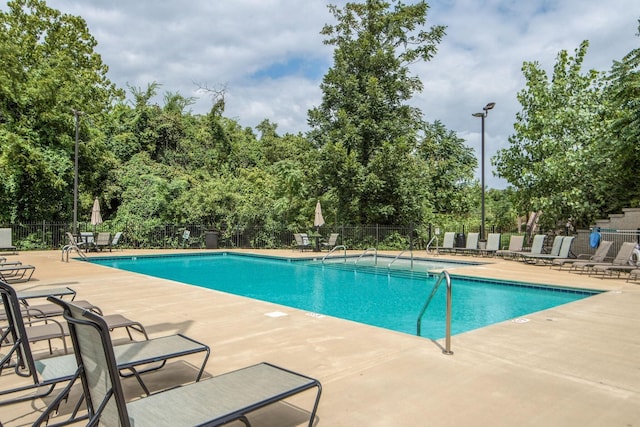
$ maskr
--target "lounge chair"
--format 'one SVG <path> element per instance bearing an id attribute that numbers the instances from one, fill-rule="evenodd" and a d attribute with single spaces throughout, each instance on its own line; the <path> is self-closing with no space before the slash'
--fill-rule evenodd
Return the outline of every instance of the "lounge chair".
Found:
<path id="1" fill-rule="evenodd" d="M 66 397 L 71 386 L 70 381 L 77 377 L 75 356 L 71 355 L 56 356 L 38 360 L 34 359 L 22 315 L 22 310 L 16 293 L 12 286 L 0 281 L 0 295 L 5 311 L 9 316 L 8 335 L 11 339 L 12 346 L 7 353 L 0 355 L 0 375 L 4 369 L 12 368 L 19 377 L 25 378 L 24 383 L 13 388 L 0 389 L 0 402 L 0 406 L 33 399 L 50 395 L 58 384 L 67 383 L 67 385 L 42 415 L 44 421 L 58 406 L 61 401 Z M 134 376 L 145 394 L 149 394 L 148 388 L 142 379 L 141 374 L 162 368 L 168 360 L 192 354 L 204 353 L 204 360 L 197 374 L 195 381 L 200 380 L 210 354 L 209 347 L 183 335 L 178 334 L 169 336 L 114 346 L 118 369 L 121 375 L 127 377 Z M 78 414 L 74 411 L 72 418 Z M 6 398 L 13 395 L 18 395 L 12 398 Z"/>
<path id="2" fill-rule="evenodd" d="M 95 248 L 102 251 L 104 249 L 111 246 L 111 234 L 108 232 L 101 232 L 97 234 L 95 241 Z"/>
<path id="3" fill-rule="evenodd" d="M 571 253 L 571 248 L 576 236 L 556 236 L 552 249 L 550 254 L 528 255 L 524 256 L 525 262 L 536 264 L 550 264 L 553 260 L 558 259 L 568 258 Z M 559 243 L 559 249 L 557 249 L 558 241 Z"/>
<path id="4" fill-rule="evenodd" d="M 629 273 L 639 267 L 636 265 L 594 265 L 589 271 L 589 276 L 598 276 L 602 278 L 607 277 L 613 277 L 620 278 L 622 273 Z"/>
<path id="5" fill-rule="evenodd" d="M 66 339 L 69 335 L 67 325 L 55 319 L 63 314 L 63 310 L 59 305 L 52 303 L 48 303 L 34 306 L 21 305 L 21 313 L 29 343 L 36 343 L 42 341 L 48 341 L 49 354 L 53 354 L 52 340 L 61 340 L 65 355 L 68 351 Z M 111 332 L 119 328 L 125 328 L 130 340 L 134 340 L 131 331 L 135 331 L 143 335 L 146 341 L 148 336 L 144 327 L 141 323 L 131 320 L 120 314 L 110 314 L 103 316 Z M 102 315 L 100 308 L 86 301 L 73 301 L 74 304 L 85 309 L 90 310 Z M 6 332 L 0 326 L 0 347 L 2 347 L 2 342 L 5 341 L 8 335 L 8 328 Z M 0 309 L 0 320 L 8 321 L 9 317 L 3 309 Z"/>
<path id="6" fill-rule="evenodd" d="M 544 247 L 544 243 L 546 239 L 546 235 L 540 234 L 536 234 L 538 235 L 534 235 L 531 246 L 529 250 L 525 250 L 514 252 L 513 257 L 514 259 L 521 260 L 523 255 L 533 255 L 542 254 Z"/>
<path id="7" fill-rule="evenodd" d="M 50 303 L 35 305 L 30 304 L 30 301 L 51 296 L 59 296 L 57 297 L 71 296 L 71 300 L 76 305 L 88 310 L 96 312 L 104 317 L 111 331 L 120 328 L 125 328 L 130 340 L 133 341 L 132 330 L 141 333 L 148 341 L 148 335 L 144 327 L 140 322 L 134 321 L 120 314 L 113 314 L 103 315 L 102 309 L 86 300 L 75 300 L 76 292 L 72 288 L 66 287 L 63 288 L 40 288 L 15 293 L 18 299 L 26 310 L 25 315 L 29 318 L 33 317 L 38 319 L 62 316 L 64 310 L 58 304 Z"/>
<path id="8" fill-rule="evenodd" d="M 301 233 L 294 233 L 294 237 L 296 244 L 296 248 L 300 250 L 301 251 L 303 251 L 307 249 L 312 249 L 312 246 L 305 234 Z"/>
<path id="9" fill-rule="evenodd" d="M 469 253 L 474 253 L 478 250 L 479 233 L 468 233 L 466 241 L 466 246 L 463 248 L 456 248 L 455 251 L 457 253 L 459 252 L 464 254 Z"/>
<path id="10" fill-rule="evenodd" d="M 33 305 L 29 305 L 22 301 L 24 308 L 29 311 L 24 314 L 29 318 L 31 317 L 38 318 L 60 317 L 63 313 L 62 309 L 57 305 L 52 303 L 48 303 Z M 101 309 L 88 301 L 84 300 L 74 300 L 74 304 L 81 306 L 86 309 L 101 313 Z"/>
<path id="11" fill-rule="evenodd" d="M 483 256 L 491 256 L 495 255 L 500 248 L 501 237 L 501 233 L 489 233 L 487 239 L 485 248 L 480 248 L 475 251 Z"/>
<path id="12" fill-rule="evenodd" d="M 80 235 L 80 239 L 78 242 L 79 246 L 84 248 L 86 250 L 84 251 L 89 251 L 95 248 L 95 236 L 93 232 L 81 232 Z"/>
<path id="13" fill-rule="evenodd" d="M 500 256 L 504 258 L 517 256 L 517 253 L 522 252 L 524 243 L 524 235 L 511 235 L 509 245 L 507 249 L 500 249 L 495 252 L 496 256 Z"/>
<path id="14" fill-rule="evenodd" d="M 562 258 L 554 259 L 551 264 L 551 268 L 557 266 L 559 270 L 563 270 L 564 267 L 569 267 L 566 269 L 571 269 L 571 265 L 576 262 L 583 261 L 589 261 L 597 263 L 604 262 L 609 251 L 613 243 L 612 241 L 601 241 L 596 251 L 593 255 L 585 254 L 580 254 L 575 258 Z"/>
<path id="15" fill-rule="evenodd" d="M 60 340 L 65 354 L 67 354 L 68 350 L 66 342 L 66 338 L 68 335 L 68 330 L 65 323 L 62 323 L 55 319 L 40 317 L 41 312 L 33 310 L 27 307 L 22 307 L 20 312 L 23 317 L 23 321 L 27 338 L 30 343 L 36 343 L 42 341 L 48 341 L 49 354 L 53 354 L 52 340 Z M 0 327 L 0 348 L 5 344 L 11 343 L 8 338 L 10 333 L 10 328 L 6 328 Z M 11 321 L 5 310 L 0 310 L 0 320 L 7 321 Z"/>
<path id="16" fill-rule="evenodd" d="M 122 237 L 123 233 L 121 232 L 116 232 L 112 240 L 111 240 L 109 248 L 110 252 L 111 252 L 113 248 L 121 247 L 120 246 L 120 240 Z"/>
<path id="17" fill-rule="evenodd" d="M 549 253 L 540 252 L 535 254 L 533 250 L 529 253 L 524 253 L 520 254 L 521 260 L 525 262 L 534 263 L 536 262 L 535 258 L 542 256 L 551 256 L 556 257 L 559 255 L 563 240 L 565 236 L 555 236 L 552 245 L 551 249 Z"/>
<path id="18" fill-rule="evenodd" d="M 438 252 L 454 252 L 455 234 L 454 232 L 445 232 L 443 237 L 443 241 L 442 246 L 437 247 L 436 250 Z"/>
<path id="19" fill-rule="evenodd" d="M 0 250 L 9 250 L 13 253 L 17 253 L 17 248 L 12 243 L 12 228 L 0 228 Z"/>
<path id="20" fill-rule="evenodd" d="M 26 281 L 30 280 L 35 270 L 36 266 L 21 264 L 13 265 L 0 266 L 0 280 L 7 282 Z"/>
<path id="21" fill-rule="evenodd" d="M 321 242 L 321 248 L 325 248 L 329 250 L 333 249 L 336 245 L 338 237 L 339 237 L 339 233 L 331 233 L 327 242 Z"/>
<path id="22" fill-rule="evenodd" d="M 581 273 L 590 273 L 592 269 L 598 266 L 628 266 L 630 257 L 635 247 L 635 243 L 631 242 L 623 242 L 615 258 L 610 262 L 579 261 L 572 264 L 570 271 Z"/>
<path id="23" fill-rule="evenodd" d="M 613 277 L 614 273 L 619 278 L 622 273 L 629 273 L 639 268 L 640 267 L 640 263 L 634 255 L 637 246 L 633 245 L 630 256 L 625 263 L 621 258 L 618 262 L 613 262 L 610 264 L 597 264 L 593 265 L 588 274 L 604 277 Z"/>
<path id="24" fill-rule="evenodd" d="M 309 427 L 313 425 L 321 393 L 321 383 L 315 379 L 266 363 L 250 366 L 195 383 L 173 389 L 126 403 L 118 372 L 117 359 L 104 322 L 100 316 L 60 300 L 53 300 L 65 307 L 65 317 L 68 321 L 83 389 L 86 396 L 92 396 L 86 401 L 90 418 L 88 425 L 99 425 L 109 427 L 139 427 L 163 425 L 174 426 L 208 426 L 221 425 L 239 419 L 248 426 L 247 413 L 317 387 L 317 394 L 310 415 Z"/>

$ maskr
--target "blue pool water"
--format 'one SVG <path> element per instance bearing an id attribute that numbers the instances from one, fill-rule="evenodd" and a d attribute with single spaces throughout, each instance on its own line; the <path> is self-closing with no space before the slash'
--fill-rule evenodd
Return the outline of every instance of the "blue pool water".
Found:
<path id="1" fill-rule="evenodd" d="M 424 273 L 381 270 L 377 273 L 368 268 L 353 268 L 351 259 L 347 270 L 343 265 L 323 265 L 317 261 L 299 261 L 226 254 L 188 256 L 153 256 L 92 258 L 91 262 L 120 269 L 168 279 L 229 293 L 297 308 L 315 313 L 337 317 L 415 335 L 417 317 L 437 279 Z M 532 313 L 594 295 L 587 291 L 540 287 L 461 278 L 453 276 L 452 281 L 452 333 L 456 334 Z M 437 339 L 443 337 L 445 332 L 445 286 L 441 286 L 422 319 L 422 336 Z"/>

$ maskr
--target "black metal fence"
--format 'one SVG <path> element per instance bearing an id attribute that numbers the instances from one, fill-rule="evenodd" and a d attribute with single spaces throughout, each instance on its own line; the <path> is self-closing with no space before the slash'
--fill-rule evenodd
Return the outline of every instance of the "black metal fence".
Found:
<path id="1" fill-rule="evenodd" d="M 207 226 L 200 224 L 166 224 L 159 226 L 151 226 L 147 224 L 129 224 L 115 230 L 108 223 L 97 226 L 80 222 L 77 228 L 78 232 L 92 231 L 97 232 L 124 232 L 119 246 L 134 248 L 159 248 L 210 247 L 211 242 L 208 238 L 215 232 L 215 246 L 219 248 L 250 248 L 263 249 L 290 248 L 295 245 L 294 232 L 286 228 L 244 227 L 238 226 L 225 229 L 210 230 Z M 339 233 L 337 244 L 346 246 L 350 249 L 365 249 L 373 247 L 387 250 L 424 249 L 434 239 L 431 245 L 436 246 L 434 237 L 441 238 L 445 231 L 454 231 L 460 235 L 477 230 L 461 225 L 455 230 L 446 230 L 433 224 L 425 224 L 402 226 L 376 225 L 352 225 L 342 224 L 337 226 L 326 226 L 319 229 L 322 235 L 327 236 L 331 233 Z M 70 223 L 49 223 L 44 221 L 29 223 L 0 225 L 0 228 L 12 228 L 12 243 L 21 250 L 42 249 L 59 249 L 67 243 L 65 233 L 72 230 Z M 602 239 L 614 241 L 611 253 L 616 253 L 623 241 L 631 241 L 640 243 L 640 230 L 601 230 Z M 589 245 L 589 230 L 577 230 L 573 250 L 574 254 L 587 254 L 595 252 Z M 487 227 L 488 232 L 502 232 L 502 246 L 507 248 L 511 234 L 524 234 L 511 230 L 498 230 L 492 227 Z M 185 229 L 190 231 L 189 240 L 183 239 Z M 311 228 L 307 230 L 295 230 L 295 232 L 314 232 Z M 547 242 L 550 246 L 553 238 L 547 238 Z M 548 232 L 549 236 L 553 236 L 555 232 Z"/>

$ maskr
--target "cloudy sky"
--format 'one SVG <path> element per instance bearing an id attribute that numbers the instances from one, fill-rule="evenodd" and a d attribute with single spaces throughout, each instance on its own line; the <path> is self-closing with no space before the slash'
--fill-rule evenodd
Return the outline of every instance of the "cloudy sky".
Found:
<path id="1" fill-rule="evenodd" d="M 198 101 L 191 107 L 194 113 L 205 113 L 211 108 L 211 98 L 198 88 L 226 89 L 226 115 L 252 128 L 265 119 L 278 124 L 278 132 L 306 132 L 306 112 L 321 101 L 320 81 L 332 63 L 332 48 L 324 45 L 320 30 L 324 24 L 334 22 L 326 4 L 344 5 L 346 1 L 304 0 L 240 0 L 226 1 L 204 0 L 48 0 L 46 4 L 63 12 L 82 16 L 98 43 L 97 50 L 110 69 L 109 76 L 118 86 L 146 88 L 151 81 L 161 84 L 160 92 L 178 92 L 186 97 L 197 97 Z M 413 67 L 413 72 L 422 79 L 426 89 L 413 100 L 429 121 L 439 120 L 465 140 L 469 146 L 479 149 L 481 138 L 481 121 L 470 114 L 481 111 L 486 102 L 495 102 L 496 106 L 486 119 L 486 182 L 490 187 L 503 188 L 506 183 L 491 176 L 489 158 L 500 148 L 505 147 L 519 108 L 515 95 L 525 86 L 520 67 L 526 61 L 536 61 L 550 71 L 560 50 L 574 51 L 584 39 L 591 42 L 585 66 L 607 72 L 611 65 L 640 44 L 637 35 L 640 1 L 634 0 L 431 0 L 427 25 L 446 25 L 447 33 L 433 61 Z"/>

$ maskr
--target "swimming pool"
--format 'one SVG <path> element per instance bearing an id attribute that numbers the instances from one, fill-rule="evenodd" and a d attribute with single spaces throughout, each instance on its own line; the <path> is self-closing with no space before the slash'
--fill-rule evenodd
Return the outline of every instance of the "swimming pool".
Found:
<path id="1" fill-rule="evenodd" d="M 423 272 L 412 272 L 353 266 L 354 260 L 349 260 L 347 267 L 339 263 L 335 265 L 309 260 L 296 260 L 219 253 L 199 255 L 117 257 L 91 258 L 91 262 L 106 266 L 173 280 L 189 284 L 301 309 L 317 315 L 327 315 L 415 335 L 417 316 L 435 284 L 435 277 Z M 453 276 L 452 334 L 457 334 L 588 297 L 597 292 L 472 279 Z M 443 338 L 445 330 L 445 287 L 441 286 L 422 320 L 422 336 L 435 339 Z"/>

